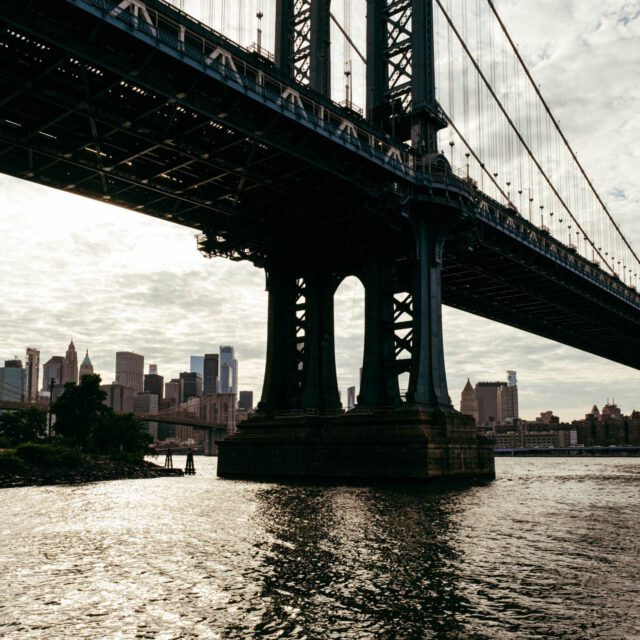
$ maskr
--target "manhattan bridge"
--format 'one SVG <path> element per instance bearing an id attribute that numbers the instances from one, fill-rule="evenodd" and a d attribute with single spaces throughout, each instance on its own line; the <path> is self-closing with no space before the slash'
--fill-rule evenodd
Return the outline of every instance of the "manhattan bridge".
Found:
<path id="1" fill-rule="evenodd" d="M 640 368 L 640 260 L 582 166 L 491 0 L 193 0 L 5 0 L 0 7 L 0 168 L 2 172 L 198 229 L 198 249 L 206 256 L 250 261 L 266 271 L 269 306 L 266 370 L 258 416 L 221 447 L 219 474 L 230 476 L 265 475 L 419 479 L 436 476 L 492 476 L 493 464 L 489 444 L 476 436 L 472 422 L 453 410 L 447 388 L 442 341 L 442 303 L 566 344 L 634 368 Z M 336 289 L 347 276 L 357 276 L 365 289 L 365 342 L 358 405 L 342 414 L 335 367 L 333 300 Z M 408 390 L 400 394 L 399 376 L 408 376 Z"/>

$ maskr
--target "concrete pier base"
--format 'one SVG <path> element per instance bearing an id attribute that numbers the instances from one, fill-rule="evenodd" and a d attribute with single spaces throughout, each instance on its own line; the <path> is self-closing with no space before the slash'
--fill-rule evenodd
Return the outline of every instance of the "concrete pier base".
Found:
<path id="1" fill-rule="evenodd" d="M 365 481 L 427 481 L 438 478 L 485 482 L 495 477 L 493 447 L 489 440 L 477 434 L 473 419 L 457 412 L 412 408 L 385 412 L 353 412 L 335 417 L 302 416 L 272 419 L 254 418 L 239 425 L 239 433 L 219 443 L 218 475 L 225 478 L 284 479 L 318 479 L 360 482 Z"/>

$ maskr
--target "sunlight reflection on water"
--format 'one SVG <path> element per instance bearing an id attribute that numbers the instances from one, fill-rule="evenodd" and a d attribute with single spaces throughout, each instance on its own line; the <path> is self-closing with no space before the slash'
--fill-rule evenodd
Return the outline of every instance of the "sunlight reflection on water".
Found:
<path id="1" fill-rule="evenodd" d="M 639 638 L 640 566 L 640 459 L 497 459 L 498 480 L 491 485 L 447 492 L 414 487 L 375 488 L 309 487 L 222 480 L 215 476 L 215 459 L 197 458 L 195 477 L 121 481 L 74 486 L 4 489 L 0 494 L 0 555 L 4 581 L 0 603 L 0 638 L 186 638 L 399 639 L 438 638 L 446 639 Z"/>

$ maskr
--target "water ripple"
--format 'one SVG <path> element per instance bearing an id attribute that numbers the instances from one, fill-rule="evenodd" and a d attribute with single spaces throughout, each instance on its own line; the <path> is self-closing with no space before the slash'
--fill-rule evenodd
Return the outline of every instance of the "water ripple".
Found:
<path id="1" fill-rule="evenodd" d="M 199 458 L 196 477 L 125 481 L 89 485 L 6 489 L 0 495 L 0 563 L 4 579 L 0 610 L 0 638 L 12 639 L 100 638 L 208 639 L 377 640 L 601 640 L 640 639 L 640 536 L 640 460 L 600 459 L 498 459 L 498 480 L 487 486 L 446 492 L 419 488 L 364 488 L 306 487 L 219 480 L 215 475 L 215 460 Z"/>

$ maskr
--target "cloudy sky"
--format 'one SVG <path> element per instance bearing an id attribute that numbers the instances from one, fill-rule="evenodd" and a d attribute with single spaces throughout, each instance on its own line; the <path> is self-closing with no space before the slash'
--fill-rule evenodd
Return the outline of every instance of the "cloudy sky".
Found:
<path id="1" fill-rule="evenodd" d="M 71 338 L 82 355 L 87 348 L 96 369 L 108 383 L 114 378 L 115 350 L 131 350 L 145 355 L 145 363 L 156 363 L 167 380 L 188 369 L 189 355 L 215 351 L 223 344 L 234 344 L 239 362 L 240 389 L 251 389 L 258 399 L 264 370 L 267 301 L 263 273 L 250 265 L 204 259 L 196 250 L 194 230 L 0 175 L 1 211 L 0 218 L 2 298 L 0 305 L 0 360 L 23 355 L 27 346 L 40 348 L 42 361 L 63 354 Z M 637 252 L 640 248 L 640 81 L 640 0 L 499 0 L 497 6 L 579 157 Z M 521 416 L 529 419 L 550 408 L 563 419 L 578 418 L 594 405 L 613 398 L 625 413 L 640 407 L 640 372 L 461 312 L 445 309 L 445 347 L 450 394 L 456 406 L 467 376 L 473 381 L 504 379 L 506 369 L 518 370 Z M 340 387 L 345 398 L 347 387 L 356 383 L 362 355 L 362 287 L 353 279 L 342 284 L 336 303 L 336 347 Z"/>

